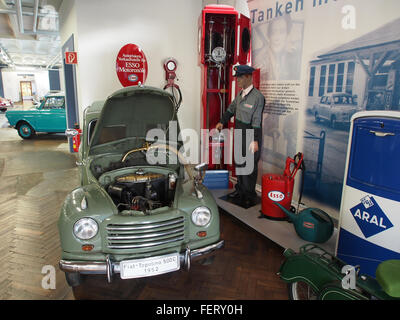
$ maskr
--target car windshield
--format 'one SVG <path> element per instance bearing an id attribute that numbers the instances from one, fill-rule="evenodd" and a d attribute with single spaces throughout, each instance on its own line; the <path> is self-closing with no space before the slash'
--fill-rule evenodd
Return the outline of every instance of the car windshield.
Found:
<path id="1" fill-rule="evenodd" d="M 350 96 L 334 96 L 333 98 L 334 104 L 339 104 L 350 105 L 354 105 L 353 100 L 354 99 Z"/>
<path id="2" fill-rule="evenodd" d="M 48 109 L 59 108 L 63 108 L 64 106 L 64 97 L 48 97 L 46 100 L 45 104 L 44 104 L 43 108 Z"/>

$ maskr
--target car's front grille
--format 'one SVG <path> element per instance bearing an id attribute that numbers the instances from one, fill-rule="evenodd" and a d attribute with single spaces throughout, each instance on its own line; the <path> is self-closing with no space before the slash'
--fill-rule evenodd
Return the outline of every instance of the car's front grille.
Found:
<path id="1" fill-rule="evenodd" d="M 184 217 L 178 217 L 172 219 L 150 223 L 132 224 L 108 224 L 106 228 L 107 234 L 107 245 L 109 249 L 137 249 L 148 248 L 155 249 L 159 246 L 162 246 L 166 244 L 173 244 L 184 240 L 184 231 L 185 227 L 184 222 Z"/>

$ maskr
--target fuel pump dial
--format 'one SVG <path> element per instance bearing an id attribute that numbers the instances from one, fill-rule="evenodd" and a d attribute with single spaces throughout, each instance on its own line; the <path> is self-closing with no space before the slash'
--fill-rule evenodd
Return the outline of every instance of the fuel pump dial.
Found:
<path id="1" fill-rule="evenodd" d="M 226 57 L 226 52 L 224 48 L 222 47 L 215 47 L 212 52 L 212 60 L 217 63 L 221 63 L 225 61 Z"/>

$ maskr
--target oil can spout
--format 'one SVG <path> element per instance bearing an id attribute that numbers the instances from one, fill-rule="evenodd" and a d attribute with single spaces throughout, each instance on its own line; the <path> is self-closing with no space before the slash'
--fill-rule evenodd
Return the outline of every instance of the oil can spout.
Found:
<path id="1" fill-rule="evenodd" d="M 293 222 L 297 220 L 298 218 L 298 216 L 292 212 L 288 210 L 280 204 L 278 202 L 274 202 L 274 204 L 276 204 L 280 209 L 284 211 L 284 212 Z"/>

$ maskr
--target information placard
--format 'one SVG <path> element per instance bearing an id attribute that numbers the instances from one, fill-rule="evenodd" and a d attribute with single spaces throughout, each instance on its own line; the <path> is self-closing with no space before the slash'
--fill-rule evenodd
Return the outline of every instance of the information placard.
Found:
<path id="1" fill-rule="evenodd" d="M 134 44 L 127 44 L 121 48 L 117 56 L 116 63 L 116 70 L 118 78 L 121 84 L 125 87 L 139 84 L 139 81 L 142 85 L 146 81 L 148 70 L 147 60 L 144 53 L 140 47 Z"/>

